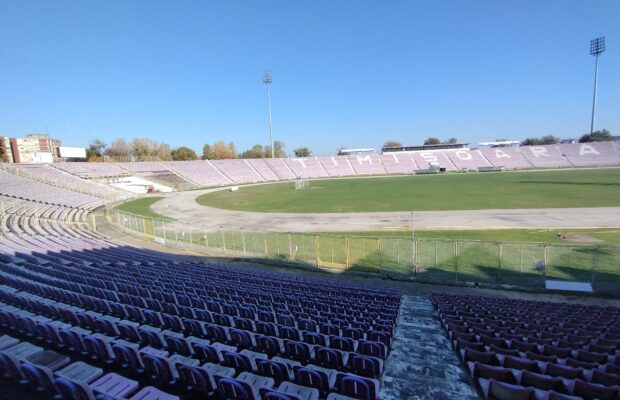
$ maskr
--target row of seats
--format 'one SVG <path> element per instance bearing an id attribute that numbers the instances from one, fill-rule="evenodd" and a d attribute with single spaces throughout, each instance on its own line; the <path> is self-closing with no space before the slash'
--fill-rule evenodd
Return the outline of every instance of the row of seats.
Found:
<path id="1" fill-rule="evenodd" d="M 485 296 L 468 296 L 433 293 L 431 297 L 439 318 L 459 356 L 485 398 L 502 400 L 523 399 L 620 399 L 620 311 L 618 307 L 496 298 Z"/>
<path id="2" fill-rule="evenodd" d="M 106 340 L 109 340 L 110 338 L 100 334 L 96 334 L 92 335 L 87 335 L 76 342 L 84 343 L 83 348 L 91 348 L 91 354 L 96 358 L 100 358 L 101 360 L 101 355 L 104 354 L 110 355 L 112 354 L 109 350 L 109 346 L 106 345 Z M 33 328 L 33 323 L 27 324 L 29 323 L 9 322 L 5 321 L 3 326 L 7 327 L 16 326 L 23 331 L 28 332 L 46 332 L 51 328 L 49 327 L 45 328 L 47 321 L 38 321 L 37 325 L 38 329 Z M 240 357 L 232 352 L 228 351 L 221 355 L 222 360 L 236 360 Z M 41 339 L 45 339 L 49 344 L 50 340 L 50 335 L 45 333 L 41 334 Z M 161 368 L 162 363 L 166 364 L 170 367 L 170 361 L 166 361 L 160 358 L 158 364 L 161 364 L 160 367 Z M 237 361 L 227 361 L 230 363 L 240 363 L 236 365 L 232 364 L 238 368 L 244 364 Z M 121 349 L 122 347 L 121 343 L 116 343 L 114 346 L 116 352 L 116 349 Z M 372 381 L 365 380 L 364 383 L 372 382 L 371 385 L 376 389 L 377 385 Z M 56 338 L 61 337 L 61 333 L 53 334 L 51 336 Z M 274 366 L 269 366 L 271 373 L 274 373 Z M 113 363 L 113 361 L 106 359 L 105 363 Z M 334 381 L 332 373 L 332 377 L 327 380 L 331 382 Z M 32 301 L 27 304 L 33 305 L 37 301 Z M 27 317 L 21 316 L 21 320 L 27 320 Z M 303 376 L 304 371 L 300 371 L 301 375 L 298 374 L 298 376 Z M 185 358 L 179 354 L 174 354 L 178 357 Z M 205 346 L 201 346 L 197 348 L 200 348 L 204 350 Z M 202 345 L 203 344 L 207 345 L 208 342 L 203 341 Z M 51 309 L 48 303 L 47 311 Z M 70 340 L 67 340 L 67 343 L 74 343 Z M 349 379 L 358 378 L 349 376 L 348 380 Z M 159 354 L 158 357 L 164 356 L 164 354 Z M 268 367 L 263 365 L 262 370 Z M 145 358 L 149 359 L 153 357 L 149 356 Z M 312 376 L 309 379 L 312 384 Z M 40 300 L 43 298 L 34 297 Z M 31 327 L 25 329 L 23 328 L 29 326 Z M 122 359 L 122 355 L 117 358 Z M 152 360 L 147 362 L 157 362 Z M 8 314 L 4 313 L 2 314 L 5 316 Z M 311 372 L 309 373 L 312 375 L 315 373 Z M 154 347 L 152 351 L 156 351 Z M 277 368 L 278 364 L 274 364 Z M 345 379 L 344 375 L 341 379 Z M 70 335 L 64 332 L 65 335 Z M 333 382 L 334 386 L 337 383 Z M 108 350 L 101 350 L 107 348 Z M 209 360 L 205 358 L 204 361 Z M 173 371 L 170 368 L 169 371 Z M 297 377 L 301 380 L 302 378 Z M 347 382 L 347 379 L 344 380 Z M 228 348 L 229 350 L 232 348 Z M 147 360 L 143 360 L 143 362 Z M 12 299 L 15 300 L 15 298 Z M 187 358 L 184 359 L 187 360 Z M 256 360 L 253 361 L 256 362 Z"/>

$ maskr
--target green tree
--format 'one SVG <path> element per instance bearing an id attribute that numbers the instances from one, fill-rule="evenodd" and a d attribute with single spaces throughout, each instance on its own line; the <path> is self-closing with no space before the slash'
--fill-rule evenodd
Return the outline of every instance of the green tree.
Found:
<path id="1" fill-rule="evenodd" d="M 105 151 L 105 155 L 114 159 L 117 161 L 128 161 L 131 153 L 131 148 L 129 144 L 122 138 L 117 138 L 119 139 L 114 140 Z"/>
<path id="2" fill-rule="evenodd" d="M 172 150 L 171 153 L 172 159 L 176 161 L 191 160 L 196 160 L 197 156 L 194 150 L 184 146 L 182 146 Z"/>
<path id="3" fill-rule="evenodd" d="M 389 140 L 384 143 L 383 148 L 389 148 L 398 147 L 402 147 L 402 146 L 401 142 L 393 140 Z"/>
<path id="4" fill-rule="evenodd" d="M 264 158 L 265 156 L 265 152 L 263 146 L 259 144 L 255 144 L 252 148 L 243 152 L 240 156 L 242 158 Z"/>
<path id="5" fill-rule="evenodd" d="M 134 138 L 131 143 L 131 154 L 138 160 L 147 160 L 151 159 L 160 160 L 170 160 L 172 159 L 170 146 L 167 144 L 158 142 L 158 141 L 147 138 Z"/>
<path id="6" fill-rule="evenodd" d="M 522 143 L 522 145 L 544 145 L 555 144 L 559 143 L 560 139 L 553 135 L 546 135 L 540 138 L 532 137 L 530 137 L 525 139 Z"/>
<path id="7" fill-rule="evenodd" d="M 447 144 L 456 144 L 458 143 L 458 139 L 454 137 L 453 137 L 449 139 L 448 138 Z"/>
<path id="8" fill-rule="evenodd" d="M 86 157 L 88 161 L 92 160 L 101 159 L 105 153 L 107 145 L 104 141 L 96 138 L 92 140 L 86 150 Z"/>
<path id="9" fill-rule="evenodd" d="M 203 153 L 201 158 L 204 160 L 213 159 L 213 154 L 211 150 L 211 146 L 209 144 L 205 144 L 203 147 Z"/>
<path id="10" fill-rule="evenodd" d="M 441 140 L 435 137 L 429 137 L 424 141 L 424 145 L 434 145 L 441 144 Z"/>
<path id="11" fill-rule="evenodd" d="M 545 145 L 556 144 L 560 142 L 560 139 L 553 135 L 546 135 L 542 137 L 541 138 L 541 144 Z"/>
<path id="12" fill-rule="evenodd" d="M 608 130 L 604 129 L 602 130 L 596 131 L 591 134 L 585 134 L 579 139 L 579 143 L 592 142 L 611 141 L 615 139 L 613 137 L 611 134 Z"/>
<path id="13" fill-rule="evenodd" d="M 279 141 L 274 141 L 274 158 L 285 158 L 286 156 L 284 149 L 285 146 L 283 142 Z M 264 149 L 264 153 L 266 158 L 270 158 L 271 156 L 271 146 L 265 146 Z"/>
<path id="14" fill-rule="evenodd" d="M 312 153 L 312 151 L 307 148 L 309 147 L 300 147 L 293 150 L 293 151 L 297 158 L 298 157 L 310 157 Z"/>

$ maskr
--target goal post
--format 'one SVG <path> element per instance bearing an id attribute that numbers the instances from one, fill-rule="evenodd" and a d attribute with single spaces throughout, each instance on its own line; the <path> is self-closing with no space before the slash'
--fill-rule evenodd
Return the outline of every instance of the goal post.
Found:
<path id="1" fill-rule="evenodd" d="M 295 190 L 304 190 L 309 188 L 309 181 L 305 179 L 299 178 L 295 181 Z"/>

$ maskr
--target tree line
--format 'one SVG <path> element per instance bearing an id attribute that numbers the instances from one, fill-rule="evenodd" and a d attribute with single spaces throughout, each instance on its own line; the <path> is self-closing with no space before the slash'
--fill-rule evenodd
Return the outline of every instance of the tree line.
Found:
<path id="1" fill-rule="evenodd" d="M 168 144 L 145 138 L 136 138 L 129 142 L 120 137 L 108 144 L 100 139 L 92 139 L 86 150 L 86 157 L 89 162 L 101 162 L 107 159 L 118 161 L 135 161 L 156 160 L 167 161 L 172 160 L 176 161 L 191 160 L 211 160 L 245 158 L 270 158 L 272 154 L 271 145 L 256 144 L 249 149 L 238 154 L 234 143 L 221 140 L 211 144 L 204 144 L 200 158 L 194 150 L 186 146 L 182 146 L 172 149 Z M 273 141 L 273 157 L 278 158 L 287 157 L 284 143 L 280 141 Z M 300 147 L 292 150 L 296 157 L 308 157 L 313 153 L 306 147 Z"/>
<path id="2" fill-rule="evenodd" d="M 580 137 L 578 141 L 580 143 L 593 142 L 610 141 L 615 140 L 613 136 L 607 129 L 601 129 L 603 130 L 596 131 L 590 134 L 585 134 Z M 520 145 L 544 145 L 557 144 L 561 142 L 559 138 L 553 135 L 546 135 L 539 138 L 537 137 L 529 137 L 522 141 Z M 458 143 L 457 139 L 453 137 L 444 141 L 436 137 L 429 137 L 424 141 L 423 145 L 454 144 Z M 384 143 L 383 148 L 398 147 L 402 147 L 401 142 L 394 140 L 390 140 Z M 506 139 L 496 139 L 499 142 L 508 140 Z"/>
<path id="3" fill-rule="evenodd" d="M 93 139 L 86 150 L 87 160 L 92 162 L 103 161 L 107 158 L 115 161 L 148 160 L 160 160 L 164 161 L 173 160 L 210 160 L 244 158 L 270 158 L 272 154 L 271 145 L 256 144 L 239 154 L 234 143 L 221 140 L 211 144 L 204 144 L 200 158 L 193 149 L 183 146 L 172 149 L 168 144 L 147 138 L 136 138 L 128 142 L 119 137 L 108 145 L 103 140 Z M 579 139 L 580 143 L 589 142 L 610 141 L 615 139 L 608 130 L 603 129 L 592 133 L 582 135 Z M 547 135 L 540 137 L 529 137 L 522 141 L 521 145 L 544 145 L 560 143 L 560 139 L 553 135 Z M 282 158 L 287 157 L 284 142 L 274 140 L 273 153 L 274 158 Z M 451 144 L 459 143 L 457 138 L 453 137 L 443 141 L 436 137 L 429 137 L 424 141 L 424 145 Z M 297 157 L 311 157 L 312 151 L 307 147 L 298 147 L 293 150 L 293 154 Z M 401 141 L 389 140 L 384 143 L 383 147 L 402 147 Z M 0 162 L 6 161 L 7 157 L 4 147 L 0 145 Z M 505 139 L 496 139 L 496 141 L 505 141 Z"/>

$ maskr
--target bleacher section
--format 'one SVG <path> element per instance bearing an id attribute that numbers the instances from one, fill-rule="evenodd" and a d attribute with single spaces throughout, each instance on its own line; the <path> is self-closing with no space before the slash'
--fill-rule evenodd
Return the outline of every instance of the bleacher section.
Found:
<path id="1" fill-rule="evenodd" d="M 519 148 L 520 152 L 529 163 L 535 168 L 560 168 L 573 166 L 568 160 L 567 160 L 559 149 L 557 145 L 546 145 L 542 146 L 524 146 Z M 576 144 L 571 146 L 577 146 Z"/>
<path id="2" fill-rule="evenodd" d="M 452 162 L 446 154 L 445 152 L 439 151 L 429 151 L 427 152 L 416 152 L 411 154 L 415 162 L 419 167 L 421 169 L 427 169 L 432 166 L 436 166 L 440 168 L 445 168 L 446 171 L 453 171 L 457 170 L 456 166 Z"/>
<path id="3" fill-rule="evenodd" d="M 142 162 L 130 162 L 116 163 L 117 166 L 126 170 L 131 174 L 136 176 L 143 177 L 147 177 L 163 175 L 169 174 L 170 170 L 161 162 L 147 161 Z"/>
<path id="4" fill-rule="evenodd" d="M 208 161 L 196 161 L 168 161 L 164 163 L 170 170 L 199 186 L 220 186 L 230 184 L 233 182 Z"/>
<path id="5" fill-rule="evenodd" d="M 374 154 L 370 155 L 351 155 L 347 156 L 348 160 L 353 168 L 357 175 L 379 175 L 386 174 L 386 171 L 381 162 L 381 158 L 377 155 Z"/>
<path id="6" fill-rule="evenodd" d="M 247 159 L 248 164 L 266 181 L 276 181 L 280 180 L 277 174 L 266 164 L 265 160 L 261 159 Z"/>
<path id="7" fill-rule="evenodd" d="M 192 399 L 201 398 L 256 399 L 377 399 L 384 361 L 389 352 L 400 305 L 400 293 L 341 283 L 328 279 L 317 279 L 232 266 L 191 261 L 182 257 L 124 245 L 108 239 L 93 231 L 76 228 L 75 223 L 84 221 L 86 216 L 73 206 L 79 197 L 64 205 L 50 205 L 18 198 L 16 192 L 0 198 L 5 208 L 0 233 L 0 376 L 3 385 L 22 383 L 11 390 L 37 390 L 43 397 L 68 399 L 123 398 L 142 400 Z M 14 182 L 3 176 L 4 182 Z"/>
<path id="8" fill-rule="evenodd" d="M 320 178 L 329 176 L 325 169 L 316 157 L 311 158 L 288 158 L 284 159 L 284 160 L 297 177 L 306 178 Z"/>
<path id="9" fill-rule="evenodd" d="M 62 171 L 47 164 L 20 164 L 0 163 L 0 170 L 4 170 L 14 175 L 20 176 L 32 181 L 36 181 L 48 185 L 62 188 L 70 191 L 88 194 L 95 197 L 99 197 L 108 200 L 119 200 L 129 197 L 126 192 L 101 183 L 90 180 L 83 179 L 69 173 Z"/>
<path id="10" fill-rule="evenodd" d="M 488 297 L 440 294 L 436 293 L 431 296 L 440 320 L 453 344 L 455 350 L 485 399 L 620 399 L 620 307 L 547 302 Z"/>
<path id="11" fill-rule="evenodd" d="M 63 162 L 59 163 L 49 164 L 54 167 L 85 179 L 96 178 L 101 178 L 123 176 L 127 176 L 127 171 L 126 171 L 112 163 L 102 162 L 101 163 L 95 162 Z"/>
<path id="12" fill-rule="evenodd" d="M 503 167 L 510 170 L 523 169 L 528 169 L 534 166 L 523 156 L 519 147 L 503 147 L 499 148 L 483 148 L 479 150 L 484 157 L 495 167 Z"/>
<path id="13" fill-rule="evenodd" d="M 229 160 L 212 160 L 210 163 L 232 181 L 236 183 L 249 183 L 262 182 L 265 180 L 243 159 L 231 159 Z"/>
<path id="14" fill-rule="evenodd" d="M 451 161 L 457 169 L 462 170 L 477 170 L 478 168 L 491 167 L 491 163 L 477 150 L 457 150 L 455 151 L 446 152 L 446 154 Z"/>
<path id="15" fill-rule="evenodd" d="M 93 209 L 103 204 L 103 200 L 99 197 L 92 196 L 87 194 L 69 191 L 58 187 L 52 186 L 3 171 L 0 171 L 0 195 L 49 204 L 60 205 L 70 207 Z"/>
<path id="16" fill-rule="evenodd" d="M 284 159 L 264 159 L 265 162 L 281 180 L 291 180 L 297 178 L 295 174 L 285 162 Z"/>
<path id="17" fill-rule="evenodd" d="M 98 178 L 120 176 L 138 176 L 180 190 L 202 187 L 252 183 L 267 181 L 292 180 L 298 178 L 316 178 L 400 174 L 407 174 L 435 167 L 451 171 L 487 169 L 491 167 L 501 167 L 513 169 L 620 166 L 620 144 L 613 142 L 591 143 L 471 149 L 451 151 L 446 150 L 388 153 L 381 155 L 358 155 L 322 157 L 264 159 L 244 159 L 179 161 L 111 163 L 59 163 L 50 165 L 32 164 L 0 164 L 0 168 L 30 178 L 84 193 L 100 193 L 102 197 L 109 199 L 121 196 L 121 191 L 108 186 L 108 193 L 100 187 L 106 186 L 92 180 Z"/>
<path id="18" fill-rule="evenodd" d="M 381 158 L 383 165 L 385 169 L 388 174 L 410 174 L 414 171 L 420 169 L 414 160 L 411 154 L 407 153 L 388 153 L 382 155 Z"/>
<path id="19" fill-rule="evenodd" d="M 584 143 L 576 145 L 565 144 L 559 145 L 559 149 L 572 165 L 577 166 L 608 166 L 620 164 L 620 157 L 613 145 L 613 142 L 598 142 L 596 143 Z"/>
<path id="20" fill-rule="evenodd" d="M 348 160 L 345 156 L 334 156 L 330 157 L 316 157 L 322 165 L 324 169 L 328 174 L 328 175 L 333 177 L 352 176 L 356 174 L 352 167 Z"/>

